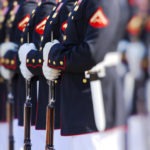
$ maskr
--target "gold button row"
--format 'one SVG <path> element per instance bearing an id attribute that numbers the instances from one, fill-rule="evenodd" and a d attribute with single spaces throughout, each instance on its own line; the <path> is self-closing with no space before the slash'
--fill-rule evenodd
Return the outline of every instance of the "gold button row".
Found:
<path id="1" fill-rule="evenodd" d="M 38 59 L 38 63 L 42 63 L 42 60 L 40 59 Z M 31 63 L 35 63 L 36 62 L 35 59 L 30 60 L 33 62 Z M 29 59 L 28 60 L 27 58 L 26 63 L 29 63 Z"/>
<path id="2" fill-rule="evenodd" d="M 62 65 L 65 63 L 62 61 L 60 61 L 59 64 Z M 49 58 L 48 62 L 50 65 L 51 61 L 51 60 Z M 56 62 L 55 61 L 52 62 L 54 66 L 55 64 L 56 66 Z"/>
<path id="3" fill-rule="evenodd" d="M 4 63 L 8 65 L 9 64 L 14 65 L 16 63 L 14 62 L 16 61 L 12 60 L 1 58 L 1 60 L 0 60 L 3 65 Z"/>

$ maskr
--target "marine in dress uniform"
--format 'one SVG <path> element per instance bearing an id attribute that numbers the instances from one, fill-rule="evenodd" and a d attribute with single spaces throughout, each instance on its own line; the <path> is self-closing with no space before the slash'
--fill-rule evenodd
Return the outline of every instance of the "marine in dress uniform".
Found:
<path id="1" fill-rule="evenodd" d="M 51 35 L 52 32 L 53 34 L 53 38 L 56 38 L 62 41 L 62 37 L 59 33 L 64 32 L 64 27 L 69 13 L 74 4 L 74 1 L 72 0 L 71 1 L 61 2 L 56 6 L 56 9 L 54 6 L 54 9 L 46 24 L 44 36 L 41 39 L 41 43 L 39 49 L 41 51 L 37 51 L 31 50 L 27 55 L 27 66 L 30 71 L 35 75 L 37 75 L 41 76 L 42 74 L 42 68 L 43 58 L 42 51 L 44 44 L 52 38 Z M 41 83 L 39 87 L 41 90 L 39 90 L 39 114 L 37 120 L 37 129 L 41 129 L 45 128 L 45 120 L 42 119 L 46 117 L 45 116 L 45 113 L 40 113 L 43 111 L 45 111 L 46 106 L 48 102 L 48 91 L 44 90 L 44 91 L 42 90 L 44 87 L 41 85 L 45 83 L 45 88 L 46 90 L 48 87 L 45 79 L 42 75 L 42 79 L 43 83 L 39 82 Z M 59 104 L 59 90 L 57 87 L 59 87 L 58 83 L 56 84 L 56 110 Z M 59 119 L 56 119 L 55 125 L 55 128 L 60 128 Z M 56 118 L 59 116 L 59 112 L 56 111 Z M 57 17 L 53 17 L 54 13 L 57 13 L 58 15 Z M 32 62 L 32 59 L 35 59 L 35 63 Z M 45 99 L 45 103 L 43 99 L 43 97 Z M 39 115 L 44 115 L 43 117 L 42 117 Z M 54 81 L 56 82 L 60 82 L 58 81 Z"/>
<path id="2" fill-rule="evenodd" d="M 73 136 L 72 139 L 74 139 L 72 149 L 95 149 L 91 140 L 95 135 L 95 138 L 99 137 L 99 133 L 93 133 L 97 131 L 93 115 L 93 111 L 89 81 L 84 77 L 84 72 L 90 69 L 103 59 L 106 53 L 116 49 L 116 45 L 113 45 L 115 40 L 114 38 L 117 30 L 119 14 L 119 7 L 118 2 L 114 1 L 105 1 L 79 0 L 74 7 L 73 11 L 69 15 L 67 22 L 67 27 L 63 36 L 63 42 L 59 42 L 55 40 L 50 43 L 46 43 L 43 52 L 44 63 L 43 64 L 43 73 L 48 80 L 54 80 L 58 78 L 62 71 L 61 82 L 62 87 L 61 90 L 61 104 L 60 108 L 61 112 L 61 134 L 70 136 L 75 135 L 81 135 L 79 136 Z M 109 88 L 109 85 L 113 85 L 112 79 L 105 81 L 101 84 L 105 84 L 103 92 L 106 117 L 106 129 L 112 128 L 116 126 L 124 124 L 124 120 L 120 111 L 122 108 L 122 103 L 121 99 L 115 100 L 111 98 L 108 98 L 112 96 L 112 91 L 115 92 L 115 88 Z M 88 142 L 88 146 L 84 148 L 84 139 Z M 76 143 L 78 140 L 83 142 L 80 146 Z M 99 144 L 96 149 L 100 149 Z M 92 134 L 82 135 L 87 133 L 91 133 Z M 49 51 L 48 58 L 47 60 L 47 54 Z M 107 94 L 111 92 L 111 95 Z M 115 74 L 112 78 L 114 79 Z"/>
<path id="3" fill-rule="evenodd" d="M 10 6 L 7 15 L 6 13 L 6 18 L 8 18 L 4 21 L 5 23 L 5 30 L 3 31 L 4 35 L 4 41 L 1 45 L 1 57 L 5 56 L 4 55 L 4 51 L 2 50 L 7 50 L 8 46 L 5 42 L 9 41 L 11 38 L 10 36 L 11 28 L 14 22 L 15 15 L 18 10 L 19 6 L 19 2 L 15 1 L 9 1 L 10 4 L 8 5 Z M 9 75 L 11 74 L 8 74 L 8 71 L 6 71 L 3 65 L 5 64 L 3 63 L 8 63 L 8 59 L 7 62 L 3 57 L 2 59 L 1 74 L 6 80 L 7 91 L 9 87 L 8 88 L 8 83 L 9 81 L 7 80 L 11 80 Z M 12 91 L 15 97 L 16 95 L 16 89 L 15 82 L 16 78 L 15 76 L 12 80 L 13 83 L 12 87 L 13 87 Z M 9 143 L 8 142 L 8 133 L 7 135 L 8 131 L 8 125 L 7 128 L 3 131 L 5 131 L 7 132 L 3 134 L 6 134 L 7 138 L 5 142 Z M 4 103 L 4 107 L 3 109 L 7 108 L 6 107 L 6 103 Z M 16 109 L 14 109 L 15 111 L 15 118 L 16 116 Z M 7 146 L 3 148 L 6 149 L 7 149 L 8 143 Z M 14 45 L 12 45 L 12 50 L 14 47 Z M 9 97 L 6 97 L 6 101 L 7 99 Z M 14 136 L 16 137 L 15 133 Z M 16 126 L 15 123 L 14 126 Z M 15 102 L 16 104 L 16 101 Z"/>
<path id="4" fill-rule="evenodd" d="M 25 99 L 25 86 L 22 85 L 25 85 L 24 80 L 20 73 L 19 68 L 19 62 L 17 54 L 17 51 L 9 51 L 5 54 L 4 58 L 10 60 L 8 64 L 4 64 L 5 68 L 6 68 L 13 71 L 17 73 L 18 77 L 17 84 L 17 98 L 16 98 L 18 101 L 17 107 L 18 112 L 17 114 L 19 121 L 19 125 L 23 125 L 23 106 Z M 30 0 L 32 1 L 26 1 L 22 2 L 22 3 L 19 10 L 18 11 L 12 31 L 15 32 L 11 34 L 15 36 L 13 40 L 14 40 L 14 44 L 15 42 L 18 46 L 21 44 L 22 40 L 22 38 L 21 38 L 26 26 L 29 21 L 32 14 L 32 13 L 37 6 L 37 2 L 33 0 L 34 1 Z M 32 96 L 34 104 L 37 101 L 36 100 L 36 96 Z M 36 123 L 34 118 L 36 117 L 32 117 L 32 124 Z M 34 116 L 35 109 L 34 105 L 33 108 L 33 116 Z M 35 91 L 33 91 L 34 94 L 32 95 L 36 95 L 35 89 Z"/>
<path id="5" fill-rule="evenodd" d="M 8 132 L 7 124 L 6 119 L 6 106 L 7 94 L 6 83 L 4 79 L 1 75 L 0 73 L 0 81 L 1 79 L 0 86 L 0 134 L 1 132 L 0 137 L 1 144 L 0 145 L 0 149 L 7 149 Z M 2 44 L 4 42 L 6 34 L 5 35 L 6 20 L 7 22 L 9 12 L 11 7 L 10 3 L 7 2 L 9 1 L 3 1 L 0 11 L 0 19 L 1 17 L 0 24 L 0 44 Z M 0 66 L 2 62 L 2 61 L 1 57 L 0 60 Z"/>
<path id="6" fill-rule="evenodd" d="M 6 120 L 6 116 L 4 106 L 5 108 L 6 94 L 6 90 L 4 78 L 0 75 L 0 82 L 1 80 L 0 85 L 0 122 L 5 122 Z M 5 32 L 4 34 L 5 30 L 5 25 L 7 18 L 10 7 L 11 6 L 9 6 L 7 1 L 4 1 L 4 3 L 2 7 L 1 6 L 0 17 L 1 17 L 0 24 L 0 33 L 2 36 L 0 38 L 0 44 L 4 42 L 5 38 Z M 0 66 L 2 62 L 2 61 L 1 57 L 0 60 Z"/>
<path id="7" fill-rule="evenodd" d="M 17 14 L 15 19 L 13 15 L 11 19 L 15 20 L 14 21 L 14 22 L 11 28 L 11 34 L 9 35 L 13 36 L 10 41 L 12 41 L 17 44 L 19 45 L 20 43 L 20 39 L 22 32 L 23 34 L 23 29 L 24 29 L 26 25 L 29 20 L 30 15 L 32 11 L 36 6 L 36 1 L 30 1 L 26 2 L 23 2 L 21 5 L 19 11 L 18 9 L 18 14 Z M 5 54 L 4 59 L 7 60 L 8 63 L 4 63 L 3 66 L 6 68 L 17 72 L 18 67 L 17 64 L 18 66 L 17 52 L 10 50 Z M 20 19 L 24 19 L 25 21 L 23 25 L 21 27 L 21 20 L 22 22 L 24 21 Z M 15 99 L 17 99 L 16 97 Z M 25 97 L 24 98 L 25 100 Z M 19 113 L 18 114 L 19 116 Z"/>
<path id="8" fill-rule="evenodd" d="M 3 59 L 5 60 L 3 64 L 3 68 L 4 66 L 8 73 L 15 73 L 15 75 L 13 78 L 13 84 L 14 82 L 13 88 L 15 92 L 14 91 L 15 98 L 14 96 L 14 100 L 18 102 L 14 104 L 16 105 L 15 106 L 16 114 L 19 120 L 19 125 L 23 125 L 23 106 L 25 99 L 25 90 L 24 86 L 25 86 L 23 78 L 22 77 L 22 81 L 20 78 L 20 74 L 18 66 L 19 61 L 18 63 L 17 51 L 18 49 L 15 50 L 9 47 L 6 52 Z M 29 1 L 21 1 L 20 7 L 17 7 L 20 9 L 17 9 L 16 14 L 12 13 L 10 13 L 10 21 L 8 22 L 9 28 L 9 41 L 10 41 L 19 46 L 20 44 L 20 40 L 21 36 L 23 33 L 24 29 L 26 26 L 30 18 L 32 11 L 36 8 L 37 4 L 37 2 L 33 0 Z M 20 149 L 23 145 L 23 127 L 18 127 L 17 128 L 18 124 L 17 120 L 15 120 L 14 125 L 15 143 L 15 147 L 16 149 Z M 35 106 L 33 109 L 33 116 L 35 116 Z M 22 83 L 18 91 L 18 87 L 20 84 L 21 81 Z M 32 123 L 36 122 L 33 120 L 32 118 Z M 36 100 L 34 97 L 34 101 L 36 102 Z M 20 111 L 21 109 L 21 113 Z"/>

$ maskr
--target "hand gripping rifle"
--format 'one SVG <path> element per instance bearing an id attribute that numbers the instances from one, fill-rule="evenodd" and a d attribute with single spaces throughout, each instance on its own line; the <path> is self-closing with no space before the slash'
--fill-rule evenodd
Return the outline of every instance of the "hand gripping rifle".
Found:
<path id="1" fill-rule="evenodd" d="M 7 119 L 9 130 L 9 136 L 8 134 L 9 141 L 8 146 L 9 150 L 14 150 L 14 142 L 13 127 L 14 112 L 14 98 L 12 92 L 12 83 L 11 79 L 7 81 L 7 85 L 8 93 L 6 107 Z"/>
<path id="2" fill-rule="evenodd" d="M 26 100 L 24 106 L 24 150 L 31 150 L 31 144 L 32 146 L 30 136 L 31 120 L 32 107 L 31 98 L 31 86 L 30 79 L 28 80 L 26 80 Z M 27 33 L 28 39 L 27 37 L 28 44 L 29 42 L 29 33 Z"/>
<path id="3" fill-rule="evenodd" d="M 90 70 L 85 72 L 85 77 L 90 79 L 90 83 L 91 89 L 92 99 L 93 105 L 94 115 L 96 126 L 98 130 L 98 131 L 102 131 L 106 129 L 106 120 L 104 104 L 103 96 L 102 91 L 101 79 L 104 77 L 105 77 L 105 68 L 108 67 L 117 65 L 120 61 L 120 58 L 118 54 L 114 52 L 110 52 L 112 53 L 109 53 L 105 56 L 104 61 L 103 61 L 99 63 Z"/>
<path id="4" fill-rule="evenodd" d="M 47 91 L 49 91 L 48 96 L 49 94 L 48 99 L 49 101 L 47 106 L 46 115 L 46 143 L 45 150 L 54 150 L 54 144 L 53 146 L 54 136 L 54 125 L 55 109 L 55 85 L 54 81 L 48 81 L 49 90 Z M 51 40 L 53 40 L 53 32 L 51 32 Z"/>

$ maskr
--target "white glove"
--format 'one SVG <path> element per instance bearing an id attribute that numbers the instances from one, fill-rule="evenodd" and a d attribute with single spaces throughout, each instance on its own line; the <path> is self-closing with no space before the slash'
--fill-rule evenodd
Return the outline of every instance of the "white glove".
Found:
<path id="1" fill-rule="evenodd" d="M 22 63 L 20 65 L 20 69 L 21 73 L 25 79 L 29 80 L 30 79 L 34 76 L 33 75 L 28 69 L 26 66 L 26 64 Z"/>
<path id="2" fill-rule="evenodd" d="M 46 79 L 49 80 L 53 81 L 54 80 L 58 78 L 61 73 L 61 71 L 59 70 L 48 67 L 46 63 L 43 63 L 42 70 L 43 68 L 43 73 Z"/>
<path id="3" fill-rule="evenodd" d="M 26 43 L 22 45 L 19 49 L 18 55 L 21 63 L 20 66 L 21 73 L 25 79 L 29 80 L 30 79 L 34 76 L 33 75 L 28 69 L 26 66 L 26 58 L 28 53 L 32 50 L 37 50 L 34 44 L 35 43 Z"/>
<path id="4" fill-rule="evenodd" d="M 13 75 L 14 77 L 14 72 L 5 68 L 2 66 L 1 67 L 1 74 L 4 79 L 8 80 L 12 79 Z"/>
<path id="5" fill-rule="evenodd" d="M 32 50 L 37 50 L 34 44 L 35 43 L 26 43 L 22 45 L 21 45 L 19 49 L 18 54 L 20 62 L 22 62 L 26 63 L 26 57 L 28 53 Z"/>
<path id="6" fill-rule="evenodd" d="M 12 42 L 4 42 L 6 43 L 2 43 L 0 47 L 0 56 L 3 57 L 4 57 L 4 56 L 8 50 L 17 51 L 18 47 L 18 45 Z"/>
<path id="7" fill-rule="evenodd" d="M 44 47 L 43 50 L 43 59 L 44 61 L 48 61 L 48 55 L 51 49 L 55 44 L 59 43 L 59 41 L 57 40 L 55 40 L 51 42 L 47 42 Z"/>
<path id="8" fill-rule="evenodd" d="M 43 49 L 43 59 L 44 61 L 42 69 L 43 69 L 43 73 L 45 77 L 47 80 L 52 80 L 50 81 L 57 79 L 61 73 L 61 72 L 62 71 L 58 70 L 48 67 L 47 63 L 48 65 L 48 55 L 51 49 L 55 44 L 59 43 L 59 41 L 58 40 L 54 40 L 54 41 L 46 43 Z"/>
<path id="9" fill-rule="evenodd" d="M 4 57 L 4 56 L 9 50 L 16 51 L 17 51 L 18 47 L 18 45 L 12 42 L 4 42 L 6 43 L 2 43 L 0 47 L 0 57 Z M 2 66 L 1 65 L 0 71 L 1 69 L 1 74 L 4 79 L 9 80 L 14 76 L 14 72 L 10 70 L 5 68 Z"/>

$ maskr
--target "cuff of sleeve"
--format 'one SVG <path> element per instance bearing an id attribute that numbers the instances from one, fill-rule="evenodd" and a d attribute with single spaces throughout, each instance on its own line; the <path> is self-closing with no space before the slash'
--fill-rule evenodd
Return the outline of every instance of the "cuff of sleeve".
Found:
<path id="1" fill-rule="evenodd" d="M 16 71 L 18 66 L 18 61 L 17 52 L 11 51 L 9 51 L 5 54 L 4 59 L 2 65 L 7 69 L 11 70 Z"/>
<path id="2" fill-rule="evenodd" d="M 59 44 L 55 44 L 51 49 L 48 55 L 48 60 L 47 65 L 51 68 L 62 70 L 64 71 L 66 68 L 66 60 L 67 62 L 66 57 L 67 56 L 63 55 L 62 50 L 63 52 L 64 48 L 61 44 L 57 43 Z"/>
<path id="3" fill-rule="evenodd" d="M 34 50 L 31 50 L 27 55 L 26 61 L 26 65 L 28 69 L 29 69 L 32 74 L 37 75 L 41 75 L 42 74 L 42 70 L 43 60 L 42 53 L 39 52 Z"/>

